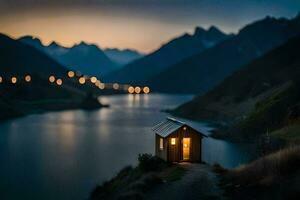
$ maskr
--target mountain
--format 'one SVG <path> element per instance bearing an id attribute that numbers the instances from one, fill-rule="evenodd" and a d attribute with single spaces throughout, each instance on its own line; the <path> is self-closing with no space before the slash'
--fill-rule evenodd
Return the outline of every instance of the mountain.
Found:
<path id="1" fill-rule="evenodd" d="M 120 66 L 120 68 L 127 64 L 144 56 L 145 55 L 135 50 L 130 49 L 126 49 L 122 50 L 115 48 L 107 48 L 103 50 L 106 55 L 109 58 L 119 66 Z"/>
<path id="2" fill-rule="evenodd" d="M 284 43 L 290 38 L 299 34 L 300 32 L 300 15 L 291 20 L 282 18 L 279 19 L 268 17 L 264 19 L 253 23 L 241 29 L 237 35 L 226 40 L 203 52 L 188 58 L 170 67 L 158 75 L 151 78 L 147 83 L 154 91 L 174 93 L 204 93 L 215 86 L 235 71 L 251 61 L 263 55 L 272 49 Z"/>
<path id="3" fill-rule="evenodd" d="M 249 139 L 251 137 L 281 128 L 292 122 L 295 118 L 300 118 L 300 53 L 298 50 L 300 46 L 300 36 L 291 39 L 283 45 L 271 51 L 262 57 L 253 61 L 227 78 L 215 88 L 204 95 L 196 97 L 191 101 L 179 107 L 172 112 L 177 115 L 193 119 L 227 122 L 230 128 L 228 132 L 222 132 L 222 134 L 227 133 L 226 137 L 236 138 L 241 137 Z"/>
<path id="4" fill-rule="evenodd" d="M 52 59 L 47 55 L 32 47 L 23 43 L 13 39 L 3 34 L 0 34 L 0 65 L 2 73 L 1 75 L 9 76 L 27 73 L 36 74 L 42 77 L 47 77 L 51 74 L 54 73 L 58 75 L 64 75 L 67 73 L 68 69 L 63 66 L 53 59 Z M 33 40 L 34 43 L 38 44 L 39 40 Z"/>
<path id="5" fill-rule="evenodd" d="M 73 108 L 78 108 L 81 102 L 85 97 L 85 92 L 78 83 L 77 79 L 73 79 L 67 78 L 68 69 L 66 68 L 44 53 L 31 46 L 13 39 L 0 33 L 0 74 L 1 78 L 0 85 L 0 119 L 22 115 L 27 113 L 38 112 L 46 110 L 66 109 Z M 56 78 L 62 78 L 62 85 L 58 86 L 56 83 L 51 84 L 48 79 L 50 75 L 55 75 Z M 31 75 L 30 82 L 25 81 L 25 75 Z M 15 77 L 16 83 L 12 84 L 12 77 Z M 89 89 L 92 89 L 88 86 L 85 86 Z"/>
<path id="6" fill-rule="evenodd" d="M 172 65 L 186 58 L 201 52 L 206 49 L 209 48 L 226 39 L 230 36 L 223 33 L 215 27 L 212 27 L 207 30 L 202 29 L 204 28 L 197 27 L 193 35 L 186 34 L 174 39 L 163 45 L 157 50 L 150 54 L 130 63 L 119 70 L 109 74 L 108 76 L 105 76 L 105 80 L 111 82 L 134 83 L 144 83 L 148 79 L 158 74 Z"/>
<path id="7" fill-rule="evenodd" d="M 102 50 L 97 46 L 93 44 L 89 44 L 82 42 L 73 46 L 69 48 L 63 47 L 55 42 L 52 42 L 49 46 L 44 46 L 39 39 L 31 36 L 26 36 L 19 38 L 19 41 L 31 45 L 50 56 L 57 61 L 63 65 L 68 67 L 73 70 L 78 71 L 84 74 L 89 75 L 93 75 L 101 77 L 108 73 L 117 69 L 117 64 L 110 60 Z"/>

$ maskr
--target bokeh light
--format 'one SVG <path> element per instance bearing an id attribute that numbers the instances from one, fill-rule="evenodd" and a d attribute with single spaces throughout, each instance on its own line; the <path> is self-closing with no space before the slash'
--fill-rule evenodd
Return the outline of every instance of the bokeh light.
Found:
<path id="1" fill-rule="evenodd" d="M 62 84 L 62 79 L 57 79 L 56 82 L 57 85 L 61 86 Z"/>
<path id="2" fill-rule="evenodd" d="M 113 89 L 118 90 L 119 88 L 119 84 L 118 83 L 114 83 L 113 85 Z"/>
<path id="3" fill-rule="evenodd" d="M 146 87 L 143 88 L 143 92 L 146 94 L 150 93 L 150 88 L 146 86 Z"/>
<path id="4" fill-rule="evenodd" d="M 75 76 L 75 72 L 71 71 L 68 72 L 68 77 L 71 78 L 73 78 Z"/>
<path id="5" fill-rule="evenodd" d="M 16 84 L 17 82 L 17 78 L 16 77 L 12 77 L 11 79 L 11 83 Z"/>
<path id="6" fill-rule="evenodd" d="M 103 90 L 104 88 L 105 90 L 105 85 L 106 84 L 102 83 L 99 85 L 99 89 Z"/>
<path id="7" fill-rule="evenodd" d="M 85 84 L 85 80 L 86 81 L 84 77 L 80 77 L 79 79 L 79 83 L 82 85 Z"/>
<path id="8" fill-rule="evenodd" d="M 93 76 L 93 77 L 90 78 L 90 80 L 92 83 L 96 83 L 97 82 L 97 78 Z"/>
<path id="9" fill-rule="evenodd" d="M 55 78 L 52 74 L 49 78 L 49 82 L 52 83 L 56 82 L 55 81 Z"/>
<path id="10" fill-rule="evenodd" d="M 133 94 L 135 90 L 134 87 L 130 86 L 128 89 L 128 93 Z"/>
<path id="11" fill-rule="evenodd" d="M 26 75 L 25 77 L 25 81 L 28 82 L 32 81 L 31 80 L 31 76 L 30 75 Z"/>
<path id="12" fill-rule="evenodd" d="M 136 94 L 140 94 L 141 90 L 141 88 L 137 86 L 137 88 L 136 86 L 134 90 Z"/>

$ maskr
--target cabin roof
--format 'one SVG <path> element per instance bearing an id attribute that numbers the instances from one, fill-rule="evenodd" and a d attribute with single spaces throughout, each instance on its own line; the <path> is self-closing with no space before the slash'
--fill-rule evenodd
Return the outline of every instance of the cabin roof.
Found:
<path id="1" fill-rule="evenodd" d="M 207 136 L 198 130 L 195 129 L 190 126 L 184 122 L 178 120 L 170 117 L 167 117 L 165 121 L 159 123 L 152 128 L 152 129 L 154 132 L 162 137 L 166 137 L 168 136 L 177 130 L 184 126 L 187 126 L 193 129 L 200 134 L 205 137 L 207 137 Z"/>

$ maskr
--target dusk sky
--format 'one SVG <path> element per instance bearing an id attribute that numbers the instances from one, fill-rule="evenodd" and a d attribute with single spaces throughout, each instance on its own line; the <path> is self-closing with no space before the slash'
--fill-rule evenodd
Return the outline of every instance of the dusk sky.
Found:
<path id="1" fill-rule="evenodd" d="M 65 46 L 70 46 L 83 40 L 89 43 L 93 43 L 97 44 L 101 47 L 133 48 L 143 52 L 149 52 L 157 48 L 163 43 L 185 32 L 193 32 L 195 26 L 201 26 L 205 28 L 214 25 L 226 32 L 236 32 L 246 24 L 269 15 L 277 17 L 294 17 L 300 10 L 300 0 L 50 0 L 14 0 L 8 1 L 4 0 L 0 0 L 0 32 L 16 37 L 27 35 L 32 35 L 41 38 L 45 45 L 54 40 Z"/>

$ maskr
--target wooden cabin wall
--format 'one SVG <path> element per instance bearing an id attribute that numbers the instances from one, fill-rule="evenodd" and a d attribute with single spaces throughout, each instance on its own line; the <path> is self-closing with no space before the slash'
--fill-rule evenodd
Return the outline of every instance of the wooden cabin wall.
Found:
<path id="1" fill-rule="evenodd" d="M 193 129 L 189 127 L 185 130 L 183 128 L 179 129 L 178 130 L 167 137 L 169 145 L 168 148 L 168 161 L 173 162 L 178 162 L 183 160 L 182 149 L 182 140 L 184 137 L 189 138 L 191 138 L 190 151 L 190 162 L 201 162 L 201 150 L 202 136 Z M 176 138 L 176 145 L 171 145 L 171 138 Z"/>
<path id="2" fill-rule="evenodd" d="M 160 138 L 162 138 L 162 137 L 156 134 L 155 139 L 155 155 L 161 158 L 166 161 L 167 161 L 167 151 L 168 147 L 167 140 L 166 138 L 163 138 L 164 142 L 163 146 L 163 150 L 160 149 Z"/>
<path id="3" fill-rule="evenodd" d="M 180 160 L 180 141 L 178 137 L 167 137 L 168 145 L 168 150 L 167 148 L 168 153 L 167 154 L 169 163 L 170 162 L 179 162 Z M 177 139 L 175 141 L 175 145 L 172 145 L 171 143 L 171 139 L 173 138 Z M 172 136 L 173 134 L 177 135 L 178 134 L 173 133 Z"/>

